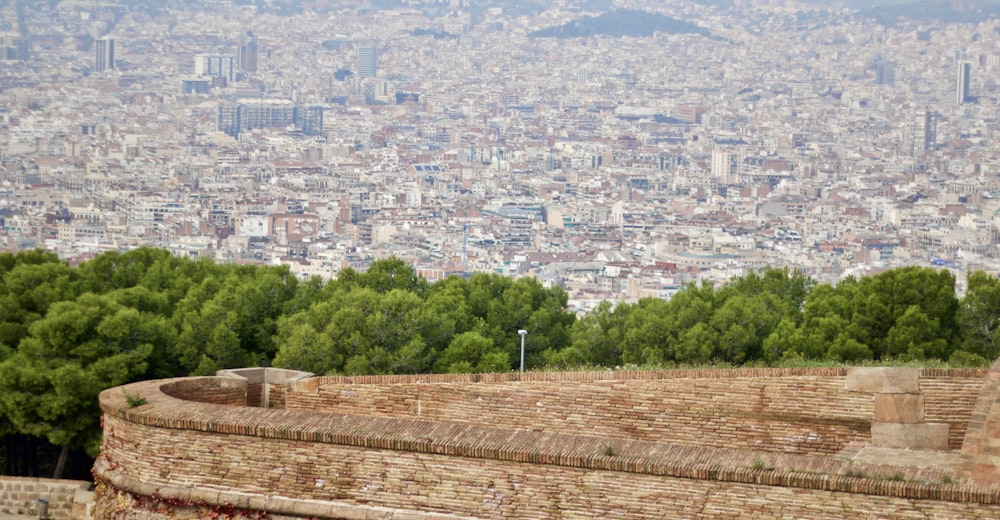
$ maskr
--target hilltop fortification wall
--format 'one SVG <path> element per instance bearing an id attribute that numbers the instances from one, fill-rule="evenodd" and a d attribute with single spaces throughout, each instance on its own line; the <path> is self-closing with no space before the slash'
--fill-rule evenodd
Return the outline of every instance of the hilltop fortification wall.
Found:
<path id="1" fill-rule="evenodd" d="M 142 382 L 102 393 L 105 432 L 103 450 L 95 471 L 99 479 L 96 506 L 99 518 L 127 518 L 141 510 L 147 518 L 202 517 L 210 512 L 231 517 L 342 518 L 406 516 L 416 518 L 552 518 L 577 515 L 641 518 L 732 517 L 750 515 L 822 518 L 865 518 L 880 515 L 896 518 L 996 518 L 1000 513 L 1000 492 L 938 468 L 867 465 L 848 456 L 872 439 L 877 391 L 851 390 L 846 369 L 751 370 L 398 376 L 290 379 L 260 392 L 247 389 L 248 381 L 226 377 Z M 986 370 L 924 370 L 918 372 L 922 421 L 948 426 L 947 442 L 957 456 L 974 410 L 981 405 Z M 148 404 L 128 409 L 123 391 L 146 398 Z"/>
<path id="2" fill-rule="evenodd" d="M 502 427 L 513 429 L 592 435 L 689 445 L 706 445 L 718 448 L 754 449 L 807 454 L 835 454 L 851 442 L 869 440 L 874 416 L 874 392 L 857 392 L 846 386 L 847 368 L 825 369 L 762 369 L 634 372 L 550 373 L 529 374 L 515 383 L 507 374 L 404 377 L 387 376 L 310 378 L 291 385 L 285 408 L 324 413 L 389 417 Z M 923 370 L 919 378 L 925 401 L 925 421 L 950 425 L 949 447 L 959 450 L 985 372 Z"/>

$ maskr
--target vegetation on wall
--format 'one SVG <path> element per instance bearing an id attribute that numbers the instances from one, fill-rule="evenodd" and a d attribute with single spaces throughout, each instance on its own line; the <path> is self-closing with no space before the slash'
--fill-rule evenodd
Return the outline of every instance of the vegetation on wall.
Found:
<path id="1" fill-rule="evenodd" d="M 106 253 L 73 268 L 52 254 L 36 251 L 0 255 L 0 435 L 7 474 L 38 475 L 38 449 L 54 460 L 45 469 L 62 474 L 72 451 L 94 455 L 99 447 L 97 393 L 136 380 L 210 374 L 224 368 L 270 365 L 326 374 L 501 372 L 520 368 L 520 329 L 525 329 L 526 366 L 530 369 L 671 365 L 716 362 L 735 364 L 785 364 L 811 360 L 846 362 L 902 360 L 940 360 L 963 366 L 983 366 L 1000 356 L 1000 280 L 980 272 L 969 273 L 967 294 L 958 300 L 950 271 L 908 266 L 861 279 L 849 278 L 835 285 L 819 284 L 801 273 L 776 268 L 752 273 L 721 286 L 689 285 L 668 301 L 649 298 L 633 303 L 604 303 L 579 318 L 567 309 L 567 294 L 558 287 L 545 287 L 533 278 L 516 279 L 482 273 L 428 283 L 401 259 L 375 261 L 365 273 L 345 269 L 337 281 L 297 280 L 285 267 L 233 265 L 175 257 L 165 250 L 145 249 Z"/>

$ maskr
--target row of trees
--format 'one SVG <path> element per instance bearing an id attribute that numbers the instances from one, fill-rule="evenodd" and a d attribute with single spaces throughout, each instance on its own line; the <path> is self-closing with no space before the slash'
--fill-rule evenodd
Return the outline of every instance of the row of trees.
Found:
<path id="1" fill-rule="evenodd" d="M 612 305 L 606 302 L 575 322 L 570 330 L 571 344 L 563 350 L 545 352 L 545 365 L 567 367 L 583 364 L 614 366 L 622 364 L 651 365 L 720 361 L 735 364 L 758 362 L 773 364 L 805 360 L 828 360 L 844 362 L 896 360 L 942 360 L 957 365 L 983 366 L 1000 356 L 1000 280 L 981 272 L 969 273 L 966 294 L 960 301 L 955 295 L 955 278 L 949 271 L 920 267 L 904 267 L 861 279 L 848 278 L 835 285 L 817 283 L 799 273 L 776 269 L 746 275 L 718 288 L 706 285 L 686 287 L 670 300 L 646 299 L 634 304 Z"/>
<path id="2" fill-rule="evenodd" d="M 320 373 L 347 374 L 508 371 L 519 367 L 519 329 L 526 329 L 527 368 L 640 365 L 653 366 L 720 361 L 734 364 L 814 359 L 850 362 L 895 358 L 949 360 L 954 363 L 983 365 L 1000 356 L 1000 280 L 982 273 L 969 274 L 967 294 L 959 301 L 950 272 L 912 266 L 873 276 L 820 285 L 800 273 L 775 269 L 749 274 L 720 287 L 689 285 L 668 301 L 647 298 L 633 304 L 604 304 L 579 318 L 567 310 L 567 296 L 560 288 L 545 288 L 532 277 L 514 280 L 493 274 L 453 277 L 431 284 L 414 274 L 413 267 L 396 258 L 374 262 L 364 274 L 348 269 L 335 281 L 298 280 L 284 267 L 223 265 L 173 256 L 164 250 L 140 249 L 126 253 L 106 253 L 72 268 L 52 254 L 36 251 L 0 255 L 0 434 L 4 439 L 7 473 L 32 474 L 38 470 L 31 454 L 41 439 L 60 448 L 54 473 L 61 474 L 74 447 L 95 454 L 99 444 L 97 394 L 103 389 L 142 379 L 211 374 L 222 368 L 272 365 Z"/>

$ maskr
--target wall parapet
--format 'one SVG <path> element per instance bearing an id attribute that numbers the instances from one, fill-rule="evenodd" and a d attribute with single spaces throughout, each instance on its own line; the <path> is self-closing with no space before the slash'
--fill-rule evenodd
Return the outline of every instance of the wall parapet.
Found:
<path id="1" fill-rule="evenodd" d="M 381 416 L 490 426 L 500 423 L 507 428 L 572 433 L 674 443 L 808 454 L 834 455 L 853 443 L 870 441 L 877 408 L 874 394 L 856 391 L 846 379 L 848 368 L 753 369 L 552 373 L 339 377 L 316 377 L 292 384 L 286 397 L 285 407 L 331 414 Z M 927 388 L 926 418 L 950 430 L 941 439 L 942 448 L 959 449 L 977 394 L 967 383 L 981 381 L 982 371 L 964 371 L 920 373 L 920 384 Z M 912 372 L 915 386 L 918 369 L 903 369 Z"/>

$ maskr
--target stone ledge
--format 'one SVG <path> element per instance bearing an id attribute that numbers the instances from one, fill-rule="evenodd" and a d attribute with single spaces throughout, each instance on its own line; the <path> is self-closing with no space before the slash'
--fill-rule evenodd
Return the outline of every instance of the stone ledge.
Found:
<path id="1" fill-rule="evenodd" d="M 876 422 L 871 425 L 872 437 L 872 444 L 878 447 L 908 449 L 919 449 L 945 451 L 949 450 L 948 442 L 950 426 L 945 423 L 906 424 L 898 423 L 880 423 Z"/>
<path id="2" fill-rule="evenodd" d="M 914 368 L 879 367 L 855 367 L 847 369 L 846 387 L 847 391 L 861 392 L 902 394 L 919 392 L 919 381 L 921 373 L 920 369 Z"/>

